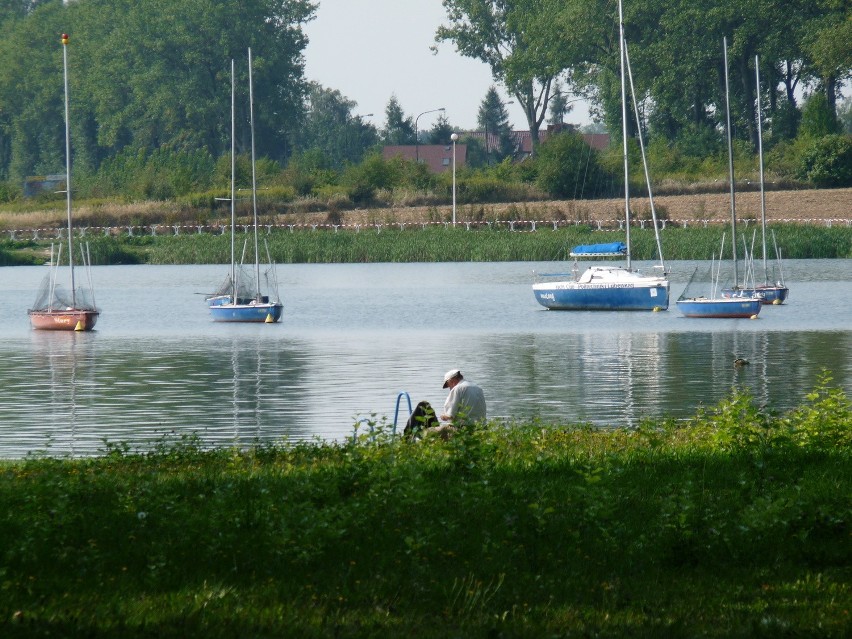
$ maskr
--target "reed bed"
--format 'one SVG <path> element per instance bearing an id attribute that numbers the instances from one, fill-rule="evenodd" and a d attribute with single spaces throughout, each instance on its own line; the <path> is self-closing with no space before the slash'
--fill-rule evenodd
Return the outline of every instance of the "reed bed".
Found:
<path id="1" fill-rule="evenodd" d="M 274 229 L 262 235 L 262 260 L 266 257 L 265 244 L 276 263 L 434 262 L 471 261 L 546 261 L 566 259 L 574 245 L 623 240 L 623 233 L 616 230 L 600 231 L 588 226 L 574 226 L 553 230 L 552 226 L 539 226 L 533 233 L 528 226 L 511 231 L 504 227 L 478 228 L 431 226 L 424 228 L 387 226 L 379 230 L 369 227 L 360 231 L 300 230 Z M 176 264 L 216 264 L 230 262 L 230 236 L 226 234 L 188 234 L 179 236 L 99 237 L 89 239 L 93 262 L 100 264 L 131 263 Z M 852 227 L 819 227 L 784 224 L 772 227 L 783 257 L 796 259 L 817 258 L 852 258 Z M 667 260 L 706 260 L 719 253 L 724 228 L 709 226 L 686 228 L 668 227 L 661 234 L 664 255 Z M 652 229 L 632 229 L 633 258 L 637 260 L 656 260 L 656 243 Z M 740 230 L 739 255 L 743 256 L 742 239 L 751 247 L 753 227 Z M 253 242 L 247 234 L 239 233 L 236 242 L 238 259 L 245 241 L 249 239 L 249 256 Z M 726 239 L 725 254 L 730 257 L 730 239 Z M 769 254 L 774 257 L 774 249 L 769 239 Z"/>
<path id="2" fill-rule="evenodd" d="M 647 422 L 633 430 L 538 423 L 491 423 L 453 437 L 409 443 L 391 435 L 383 421 L 347 442 L 263 445 L 246 450 L 206 449 L 193 437 L 165 440 L 141 452 L 113 442 L 97 458 L 75 459 L 30 458 L 0 465 L 0 632 L 4 637 L 63 636 L 112 637 L 449 637 L 848 637 L 852 631 L 852 504 L 852 413 L 849 400 L 826 373 L 803 405 L 785 414 L 771 414 L 741 392 L 683 422 Z"/>

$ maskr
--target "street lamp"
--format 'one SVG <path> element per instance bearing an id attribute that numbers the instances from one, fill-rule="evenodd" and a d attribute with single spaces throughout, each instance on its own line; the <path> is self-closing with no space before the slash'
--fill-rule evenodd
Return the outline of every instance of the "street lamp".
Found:
<path id="1" fill-rule="evenodd" d="M 445 112 L 446 108 L 442 107 L 441 108 L 433 109 L 423 112 L 417 115 L 415 119 L 415 146 L 416 162 L 419 163 L 419 133 L 418 124 L 419 118 L 423 115 L 430 113 L 439 112 Z"/>
<path id="2" fill-rule="evenodd" d="M 452 221 L 454 227 L 456 224 L 456 143 L 459 138 L 458 134 L 454 132 L 451 136 L 452 146 Z"/>

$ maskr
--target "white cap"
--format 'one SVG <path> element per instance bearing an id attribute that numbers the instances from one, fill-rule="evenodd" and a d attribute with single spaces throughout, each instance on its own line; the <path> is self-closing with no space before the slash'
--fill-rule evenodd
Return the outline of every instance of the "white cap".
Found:
<path id="1" fill-rule="evenodd" d="M 460 377 L 462 372 L 458 369 L 451 369 L 445 373 L 444 378 L 443 388 L 447 388 L 448 382 L 452 379 L 456 377 Z"/>

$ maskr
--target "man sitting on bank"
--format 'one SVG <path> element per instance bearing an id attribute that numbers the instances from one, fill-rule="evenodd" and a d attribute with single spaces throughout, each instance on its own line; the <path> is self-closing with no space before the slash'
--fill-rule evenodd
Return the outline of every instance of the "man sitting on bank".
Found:
<path id="1" fill-rule="evenodd" d="M 450 392 L 445 402 L 443 413 L 440 417 L 443 424 L 439 426 L 427 429 L 428 434 L 439 434 L 442 438 L 446 439 L 460 427 L 486 420 L 486 404 L 483 390 L 477 385 L 464 379 L 460 369 L 452 369 L 445 374 L 443 388 L 449 388 Z"/>

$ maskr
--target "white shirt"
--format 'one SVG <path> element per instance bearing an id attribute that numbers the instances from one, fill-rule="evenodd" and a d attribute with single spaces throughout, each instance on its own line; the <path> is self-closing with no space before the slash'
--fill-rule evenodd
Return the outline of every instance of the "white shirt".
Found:
<path id="1" fill-rule="evenodd" d="M 468 423 L 482 421 L 486 419 L 486 404 L 483 391 L 479 386 L 466 380 L 462 380 L 449 393 L 444 406 L 443 414 L 451 417 L 454 421 L 458 418 Z"/>

